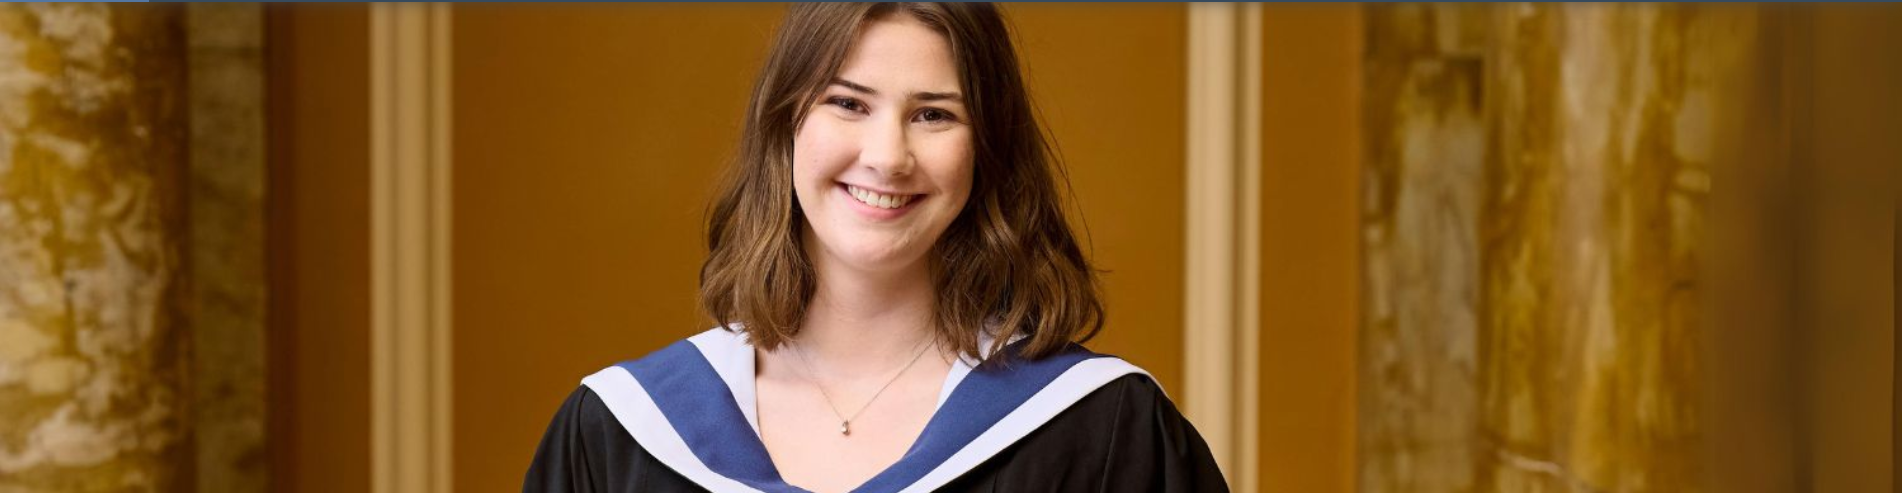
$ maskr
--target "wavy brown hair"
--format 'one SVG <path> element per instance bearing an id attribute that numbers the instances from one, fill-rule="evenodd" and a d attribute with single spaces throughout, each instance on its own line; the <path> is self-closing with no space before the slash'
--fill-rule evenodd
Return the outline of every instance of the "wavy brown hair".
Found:
<path id="1" fill-rule="evenodd" d="M 1075 341 L 1086 341 L 1101 330 L 1104 318 L 1097 277 L 1081 251 L 1065 217 L 1058 182 L 1063 172 L 1035 115 L 1005 19 L 995 6 L 982 3 L 824 3 L 792 5 L 780 27 L 748 104 L 739 152 L 723 179 L 708 212 L 707 239 L 709 254 L 701 270 L 699 297 L 702 308 L 720 327 L 743 325 L 753 343 L 770 351 L 795 336 L 816 288 L 817 276 L 801 242 L 806 220 L 795 199 L 792 178 L 792 141 L 813 102 L 839 69 L 862 25 L 894 13 L 912 16 L 944 35 L 950 45 L 969 113 L 975 149 L 971 198 L 929 254 L 936 295 L 934 316 L 940 341 L 964 354 L 979 357 L 979 331 L 988 329 L 1001 341 L 1026 336 L 1021 355 L 1032 359 L 1048 355 Z"/>

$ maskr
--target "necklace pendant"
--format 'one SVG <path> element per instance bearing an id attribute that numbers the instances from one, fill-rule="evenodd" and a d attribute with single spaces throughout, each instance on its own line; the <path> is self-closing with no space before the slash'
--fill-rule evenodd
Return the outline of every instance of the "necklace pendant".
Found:
<path id="1" fill-rule="evenodd" d="M 842 421 L 839 430 L 842 436 L 850 436 L 849 425 L 849 421 Z"/>

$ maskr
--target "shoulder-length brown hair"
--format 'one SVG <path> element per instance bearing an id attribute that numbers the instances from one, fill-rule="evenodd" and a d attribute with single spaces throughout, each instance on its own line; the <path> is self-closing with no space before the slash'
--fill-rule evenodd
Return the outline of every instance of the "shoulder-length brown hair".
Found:
<path id="1" fill-rule="evenodd" d="M 1030 102 L 1005 20 L 995 6 L 979 3 L 817 3 L 792 5 L 779 29 L 748 105 L 739 152 L 709 209 L 707 236 L 709 255 L 701 270 L 699 298 L 703 309 L 720 327 L 742 324 L 753 343 L 770 351 L 797 334 L 818 279 L 801 243 L 806 220 L 795 199 L 792 178 L 792 142 L 812 103 L 838 70 L 863 24 L 890 14 L 909 14 L 944 35 L 949 42 L 969 113 L 975 147 L 971 197 L 930 254 L 936 292 L 935 315 L 939 340 L 962 354 L 980 357 L 978 332 L 988 329 L 1000 341 L 1027 336 L 1022 355 L 1033 359 L 1047 355 L 1074 341 L 1085 341 L 1102 329 L 1103 312 L 1096 275 L 1085 259 L 1064 216 L 1057 180 L 1062 173 Z"/>

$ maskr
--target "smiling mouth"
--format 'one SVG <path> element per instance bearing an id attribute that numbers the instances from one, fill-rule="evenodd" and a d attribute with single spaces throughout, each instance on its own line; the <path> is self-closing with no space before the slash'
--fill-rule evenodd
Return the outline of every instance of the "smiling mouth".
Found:
<path id="1" fill-rule="evenodd" d="M 896 209 L 904 207 L 912 201 L 922 196 L 921 194 L 912 194 L 908 195 L 898 194 L 887 194 L 871 191 L 847 184 L 845 186 L 849 194 L 860 202 L 870 206 L 885 209 Z"/>

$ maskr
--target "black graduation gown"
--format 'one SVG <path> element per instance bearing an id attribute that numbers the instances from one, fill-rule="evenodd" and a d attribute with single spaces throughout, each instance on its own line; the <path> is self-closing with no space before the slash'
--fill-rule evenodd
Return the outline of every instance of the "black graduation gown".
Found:
<path id="1" fill-rule="evenodd" d="M 969 358 L 954 366 L 939 407 L 909 451 L 897 462 L 853 491 L 875 493 L 906 491 L 995 492 L 1195 492 L 1228 490 L 1205 442 L 1146 373 L 1126 362 L 1073 345 L 1057 355 L 1035 361 L 1017 360 L 1014 343 L 1001 355 L 1010 359 L 1005 365 L 976 365 Z M 752 351 L 742 336 L 716 328 L 640 359 L 607 368 L 583 381 L 561 406 L 541 442 L 523 484 L 524 492 L 805 492 L 781 480 L 758 437 L 751 405 Z"/>

